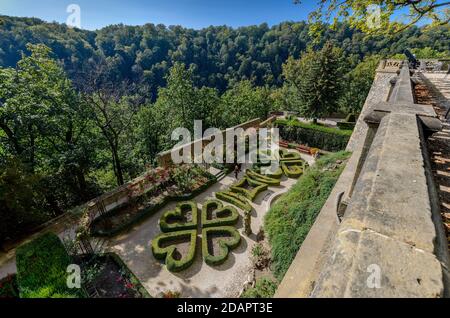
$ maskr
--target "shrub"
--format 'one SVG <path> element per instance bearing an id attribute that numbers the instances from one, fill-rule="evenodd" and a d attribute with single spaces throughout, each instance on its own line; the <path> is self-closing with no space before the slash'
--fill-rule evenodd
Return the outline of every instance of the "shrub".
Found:
<path id="1" fill-rule="evenodd" d="M 241 296 L 241 298 L 271 298 L 275 295 L 278 285 L 276 281 L 266 278 L 262 278 L 258 279 L 256 282 L 255 287 L 246 290 Z"/>
<path id="2" fill-rule="evenodd" d="M 272 250 L 273 269 L 277 278 L 281 280 L 291 264 L 314 222 L 323 205 L 328 198 L 333 188 L 343 169 L 344 165 L 337 165 L 336 161 L 348 158 L 348 153 L 340 152 L 335 154 L 327 155 L 318 160 L 315 166 L 310 167 L 289 192 L 281 197 L 268 212 L 265 218 L 265 230 L 268 235 Z"/>
<path id="3" fill-rule="evenodd" d="M 238 231 L 233 227 L 229 227 L 204 228 L 202 232 L 202 251 L 204 259 L 207 264 L 211 266 L 217 266 L 223 264 L 227 259 L 229 255 L 230 251 L 238 247 L 241 241 L 241 237 Z M 208 244 L 208 234 L 223 235 L 230 235 L 230 237 L 222 238 L 217 239 L 219 247 L 219 252 L 215 255 L 211 255 L 209 251 Z"/>
<path id="4" fill-rule="evenodd" d="M 302 163 L 303 162 L 297 161 L 287 161 L 285 162 L 281 162 L 281 167 L 283 171 L 284 174 L 289 178 L 294 178 L 294 179 L 298 178 L 303 174 Z"/>
<path id="5" fill-rule="evenodd" d="M 278 179 L 268 177 L 251 170 L 247 170 L 246 173 L 249 178 L 255 181 L 267 184 L 270 186 L 280 186 L 281 181 Z"/>
<path id="6" fill-rule="evenodd" d="M 174 211 L 168 211 L 164 213 L 160 220 L 160 227 L 162 232 L 171 232 L 181 230 L 192 230 L 197 229 L 198 221 L 198 209 L 196 203 L 191 201 L 178 204 Z M 183 223 L 185 213 L 190 211 L 192 216 L 192 217 L 190 222 Z M 178 221 L 174 223 L 168 223 L 169 220 Z"/>
<path id="7" fill-rule="evenodd" d="M 268 190 L 268 185 L 251 179 L 247 177 L 244 177 L 243 179 L 238 182 L 234 185 L 230 187 L 231 191 L 232 192 L 241 194 L 245 197 L 251 201 L 254 201 L 257 195 L 264 191 Z M 246 185 L 254 188 L 251 190 L 246 189 Z"/>
<path id="8" fill-rule="evenodd" d="M 355 128 L 356 124 L 355 122 L 338 122 L 337 125 L 338 128 L 342 130 L 353 130 Z"/>
<path id="9" fill-rule="evenodd" d="M 215 200 L 208 200 L 203 204 L 202 209 L 202 224 L 203 228 L 234 225 L 238 222 L 239 218 L 239 214 L 237 210 L 233 207 L 229 206 L 224 207 L 221 201 Z M 208 219 L 208 213 L 211 208 L 216 212 L 216 219 Z"/>
<path id="10" fill-rule="evenodd" d="M 195 259 L 196 246 L 197 240 L 197 230 L 187 230 L 178 232 L 164 233 L 160 235 L 153 239 L 151 245 L 153 254 L 155 258 L 161 260 L 165 260 L 165 263 L 168 270 L 172 272 L 178 272 L 186 269 L 190 267 L 193 263 Z M 188 252 L 185 256 L 180 259 L 177 258 L 177 249 L 175 245 L 170 245 L 166 247 L 162 248 L 160 244 L 167 244 L 179 242 L 181 240 L 189 240 L 190 244 Z"/>
<path id="11" fill-rule="evenodd" d="M 352 134 L 352 130 L 343 130 L 324 126 L 305 123 L 296 120 L 292 121 L 282 120 L 277 120 L 276 123 L 280 130 L 280 135 L 283 139 L 301 144 L 307 144 L 310 146 L 315 147 L 329 151 L 340 151 L 345 149 Z"/>
<path id="12" fill-rule="evenodd" d="M 20 294 L 21 298 L 76 298 L 85 296 L 81 290 L 75 289 L 69 289 L 67 286 L 67 268 L 72 262 L 61 241 L 55 234 L 48 233 L 18 248 L 16 253 L 17 269 L 17 276 Z"/>
<path id="13" fill-rule="evenodd" d="M 216 192 L 215 194 L 216 198 L 223 201 L 234 205 L 241 209 L 245 212 L 250 212 L 252 211 L 252 207 L 245 197 L 236 193 L 234 193 L 230 191 L 225 191 L 223 192 Z"/>

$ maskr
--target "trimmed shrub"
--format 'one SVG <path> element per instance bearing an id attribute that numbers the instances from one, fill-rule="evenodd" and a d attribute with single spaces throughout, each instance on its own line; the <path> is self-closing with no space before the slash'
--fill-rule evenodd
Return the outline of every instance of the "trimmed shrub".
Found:
<path id="1" fill-rule="evenodd" d="M 9 298 L 19 298 L 19 293 L 17 281 L 17 275 L 8 275 L 8 276 L 0 280 L 0 299 Z"/>
<path id="2" fill-rule="evenodd" d="M 203 204 L 202 209 L 202 224 L 203 228 L 234 225 L 238 223 L 239 217 L 239 213 L 234 207 L 230 206 L 223 206 L 222 202 L 218 200 L 208 200 Z M 212 219 L 208 219 L 208 213 L 211 209 L 213 213 L 216 212 L 216 218 Z"/>
<path id="3" fill-rule="evenodd" d="M 268 185 L 251 179 L 247 177 L 244 177 L 243 179 L 238 182 L 234 185 L 230 187 L 231 192 L 241 194 L 245 197 L 251 201 L 254 201 L 257 195 L 264 191 L 268 190 Z M 254 188 L 250 190 L 249 190 L 244 187 L 249 186 Z"/>
<path id="4" fill-rule="evenodd" d="M 342 130 L 353 130 L 355 128 L 356 124 L 355 122 L 338 122 L 337 125 L 338 128 Z"/>
<path id="5" fill-rule="evenodd" d="M 287 161 L 281 163 L 281 167 L 283 171 L 283 172 L 288 178 L 292 178 L 294 179 L 298 178 L 303 174 L 302 163 L 303 162 L 295 161 Z"/>
<path id="6" fill-rule="evenodd" d="M 48 233 L 20 247 L 16 250 L 17 274 L 18 284 L 21 298 L 77 298 L 85 296 L 81 290 L 75 289 L 69 289 L 67 286 L 67 268 L 72 262 L 64 246 L 58 237 L 52 233 Z"/>
<path id="7" fill-rule="evenodd" d="M 339 152 L 339 153 L 327 155 L 318 160 L 316 164 L 307 170 L 295 185 L 291 188 L 289 192 L 281 197 L 268 212 L 265 218 L 264 227 L 269 239 L 272 251 L 273 269 L 278 280 L 282 279 L 291 264 L 325 202 L 329 196 L 344 167 L 344 164 L 338 165 L 336 161 L 348 159 L 349 154 L 345 152 Z"/>
<path id="8" fill-rule="evenodd" d="M 296 120 L 292 121 L 282 120 L 277 120 L 276 124 L 280 131 L 280 137 L 290 142 L 295 142 L 301 144 L 308 144 L 309 146 L 318 148 L 329 151 L 340 151 L 345 149 L 349 141 L 352 134 L 352 130 L 344 130 L 318 125 L 303 123 Z"/>
<path id="9" fill-rule="evenodd" d="M 233 227 L 216 227 L 214 228 L 207 228 L 203 229 L 202 234 L 202 251 L 204 259 L 207 264 L 211 266 L 217 266 L 223 264 L 227 259 L 230 251 L 238 247 L 241 241 L 241 237 L 238 231 Z M 229 237 L 221 238 L 215 240 L 218 240 L 219 252 L 217 255 L 211 255 L 208 246 L 208 235 L 229 235 Z"/>
<path id="10" fill-rule="evenodd" d="M 179 272 L 188 268 L 192 265 L 195 259 L 197 239 L 197 230 L 189 230 L 185 231 L 164 233 L 160 235 L 153 239 L 151 245 L 153 254 L 156 259 L 161 260 L 165 260 L 165 263 L 168 270 L 172 272 Z M 182 240 L 189 240 L 190 244 L 188 252 L 185 256 L 178 260 L 177 253 L 177 249 L 175 245 L 170 245 L 166 247 L 161 247 L 161 244 L 165 244 L 176 243 Z"/>
<path id="11" fill-rule="evenodd" d="M 247 289 L 241 296 L 241 298 L 249 298 L 253 299 L 260 298 L 272 298 L 275 294 L 278 287 L 278 286 L 277 282 L 268 278 L 263 277 L 263 278 L 258 279 L 255 284 L 255 287 Z"/>
<path id="12" fill-rule="evenodd" d="M 191 201 L 183 202 L 178 204 L 174 211 L 168 211 L 164 213 L 160 220 L 160 227 L 162 232 L 170 232 L 182 230 L 192 230 L 197 229 L 198 221 L 198 209 L 196 203 Z M 192 216 L 192 220 L 189 222 L 183 223 L 184 216 L 187 212 L 191 212 Z M 174 223 L 167 223 L 170 221 L 177 221 Z"/>
<path id="13" fill-rule="evenodd" d="M 138 212 L 134 217 L 123 223 L 119 226 L 110 230 L 105 230 L 99 229 L 96 225 L 113 216 L 117 213 L 119 213 L 119 207 L 116 208 L 101 216 L 97 218 L 91 223 L 90 230 L 90 235 L 97 237 L 112 237 L 120 233 L 129 229 L 133 226 L 161 210 L 166 205 L 171 202 L 171 197 L 168 196 L 159 202 L 155 204 L 149 205 L 143 209 Z"/>
<path id="14" fill-rule="evenodd" d="M 252 211 L 252 207 L 245 197 L 236 193 L 234 193 L 230 191 L 225 191 L 223 192 L 216 192 L 215 194 L 216 198 L 225 202 L 232 204 L 241 209 L 245 212 L 250 212 Z"/>
<path id="15" fill-rule="evenodd" d="M 281 181 L 278 179 L 268 177 L 251 170 L 247 170 L 246 173 L 249 178 L 255 181 L 267 184 L 270 186 L 280 186 Z"/>

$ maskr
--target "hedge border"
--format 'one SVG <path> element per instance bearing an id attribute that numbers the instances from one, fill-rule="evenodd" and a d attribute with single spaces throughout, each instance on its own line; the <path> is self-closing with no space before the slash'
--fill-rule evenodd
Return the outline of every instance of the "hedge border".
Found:
<path id="1" fill-rule="evenodd" d="M 215 197 L 219 200 L 229 203 L 241 209 L 245 212 L 250 212 L 252 211 L 252 207 L 245 197 L 236 193 L 234 193 L 230 191 L 223 191 L 221 192 L 217 192 L 215 193 Z"/>
<path id="2" fill-rule="evenodd" d="M 281 182 L 281 180 L 279 179 L 268 177 L 251 170 L 247 170 L 246 173 L 246 174 L 250 179 L 267 184 L 270 186 L 280 186 Z"/>
<path id="3" fill-rule="evenodd" d="M 214 199 L 210 199 L 203 203 L 201 215 L 202 225 L 203 228 L 229 226 L 237 224 L 239 220 L 239 213 L 234 207 L 230 206 L 224 206 L 222 202 Z M 227 217 L 223 218 L 219 218 L 208 220 L 208 207 L 213 204 L 217 205 L 214 210 L 218 213 L 229 211 L 231 215 Z"/>
<path id="4" fill-rule="evenodd" d="M 298 178 L 303 174 L 303 170 L 302 166 L 299 166 L 297 162 L 282 162 L 281 165 L 283 171 L 285 175 L 289 178 L 297 179 Z"/>
<path id="5" fill-rule="evenodd" d="M 20 292 L 19 291 L 17 278 L 17 274 L 11 274 L 1 279 L 0 280 L 0 299 L 16 299 L 20 298 L 19 296 Z M 2 294 L 2 290 L 4 291 Z M 8 288 L 8 290 L 5 289 Z"/>
<path id="6" fill-rule="evenodd" d="M 96 237 L 113 237 L 131 228 L 135 225 L 139 223 L 149 217 L 155 214 L 171 202 L 179 202 L 191 200 L 198 195 L 204 192 L 208 188 L 216 183 L 217 183 L 217 178 L 210 173 L 210 180 L 195 190 L 191 193 L 185 195 L 179 196 L 168 196 L 164 197 L 162 201 L 154 205 L 149 206 L 141 210 L 136 216 L 132 218 L 128 221 L 119 226 L 114 229 L 108 231 L 98 230 L 92 230 L 94 226 L 105 219 L 110 217 L 117 213 L 119 206 L 110 211 L 104 215 L 100 216 L 93 221 L 91 225 L 91 229 L 90 235 Z M 126 205 L 127 203 L 123 203 Z"/>
<path id="7" fill-rule="evenodd" d="M 353 132 L 352 130 L 342 130 L 342 129 L 304 123 L 294 120 L 280 120 L 282 119 L 276 121 L 276 125 L 280 130 L 280 137 L 291 143 L 294 142 L 301 144 L 308 144 L 313 147 L 329 151 L 340 151 L 346 148 L 347 145 Z"/>
<path id="8" fill-rule="evenodd" d="M 208 228 L 202 229 L 202 252 L 205 263 L 211 266 L 217 266 L 223 264 L 228 258 L 231 251 L 239 246 L 241 242 L 241 237 L 238 231 L 233 227 L 227 226 L 222 227 Z M 208 248 L 208 236 L 210 233 L 217 234 L 231 234 L 231 238 L 226 238 L 218 239 L 219 241 L 220 252 L 216 255 L 210 255 Z"/>
<path id="9" fill-rule="evenodd" d="M 187 230 L 192 230 L 197 229 L 198 225 L 198 208 L 196 203 L 192 201 L 180 202 L 176 207 L 175 210 L 171 210 L 164 213 L 159 222 L 160 228 L 163 233 Z M 189 208 L 192 213 L 192 221 L 183 224 L 178 222 L 171 224 L 167 223 L 167 219 L 171 218 L 176 220 L 182 218 L 184 213 L 183 212 L 184 208 Z"/>
<path id="10" fill-rule="evenodd" d="M 230 187 L 231 192 L 235 192 L 236 193 L 241 194 L 251 201 L 253 202 L 257 196 L 259 194 L 267 190 L 268 188 L 268 184 L 267 184 L 253 180 L 247 177 L 244 177 L 239 181 L 235 184 Z M 254 189 L 250 191 L 242 187 L 246 183 L 247 183 L 254 187 Z"/>
<path id="11" fill-rule="evenodd" d="M 159 260 L 165 260 L 166 268 L 171 272 L 179 272 L 184 270 L 190 267 L 194 263 L 195 259 L 197 243 L 197 229 L 193 230 L 190 230 L 175 232 L 164 233 L 159 235 L 152 240 L 151 244 L 152 252 L 155 258 Z M 189 236 L 190 244 L 188 254 L 184 256 L 181 260 L 176 260 L 172 257 L 176 250 L 176 246 L 173 245 L 163 248 L 160 247 L 160 243 L 164 242 L 168 242 L 181 239 Z"/>

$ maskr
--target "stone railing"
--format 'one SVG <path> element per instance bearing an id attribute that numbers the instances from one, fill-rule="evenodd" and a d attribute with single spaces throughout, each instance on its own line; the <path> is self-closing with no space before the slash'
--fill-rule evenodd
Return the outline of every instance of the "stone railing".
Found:
<path id="1" fill-rule="evenodd" d="M 172 165 L 172 153 L 179 153 L 183 151 L 189 151 L 190 148 L 190 154 L 194 155 L 194 150 L 199 149 L 203 150 L 210 142 L 212 142 L 211 138 L 202 138 L 170 150 L 158 154 L 157 159 L 158 165 L 161 167 L 167 167 Z M 233 131 L 237 129 L 243 129 L 244 131 L 251 128 L 259 129 L 262 122 L 260 118 L 254 119 L 234 127 L 229 128 L 222 131 L 222 135 L 225 141 L 227 132 Z"/>
<path id="2" fill-rule="evenodd" d="M 447 245 L 439 209 L 439 200 L 434 183 L 426 148 L 426 137 L 442 128 L 432 106 L 414 104 L 410 72 L 407 63 L 388 63 L 383 60 L 348 148 L 353 154 L 285 277 L 278 290 L 276 297 L 439 297 L 448 296 L 448 271 L 449 261 Z"/>

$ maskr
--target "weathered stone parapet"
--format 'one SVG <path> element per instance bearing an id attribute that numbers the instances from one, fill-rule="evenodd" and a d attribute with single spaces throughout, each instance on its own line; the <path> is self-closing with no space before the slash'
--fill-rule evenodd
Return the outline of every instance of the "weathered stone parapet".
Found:
<path id="1" fill-rule="evenodd" d="M 387 63 L 381 63 L 376 78 L 348 147 L 353 153 L 347 165 L 279 288 L 276 297 L 442 297 L 448 295 L 448 275 L 449 261 L 447 247 L 439 214 L 439 204 L 427 156 L 425 139 L 428 134 L 441 129 L 441 124 L 431 106 L 414 104 L 410 74 L 407 63 L 400 63 L 402 69 L 393 70 L 391 62 L 390 70 L 386 70 Z"/>
<path id="2" fill-rule="evenodd" d="M 434 187 L 425 170 L 423 151 L 422 116 L 431 128 L 440 129 L 432 106 L 414 105 L 409 70 L 405 65 L 402 70 L 388 102 L 374 105 L 364 119 L 374 126 L 379 119 L 379 125 L 366 158 L 362 158 L 364 163 L 361 172 L 355 176 L 357 182 L 350 196 L 344 219 L 337 232 L 335 244 L 329 253 L 329 260 L 322 270 L 311 296 L 316 297 L 441 297 L 445 295 L 446 289 L 445 273 L 448 268 L 448 254 L 443 251 L 435 251 L 442 239 L 437 218 L 433 218 L 432 203 L 436 198 L 430 196 L 429 187 Z M 371 284 L 372 275 L 379 275 L 379 286 Z"/>

